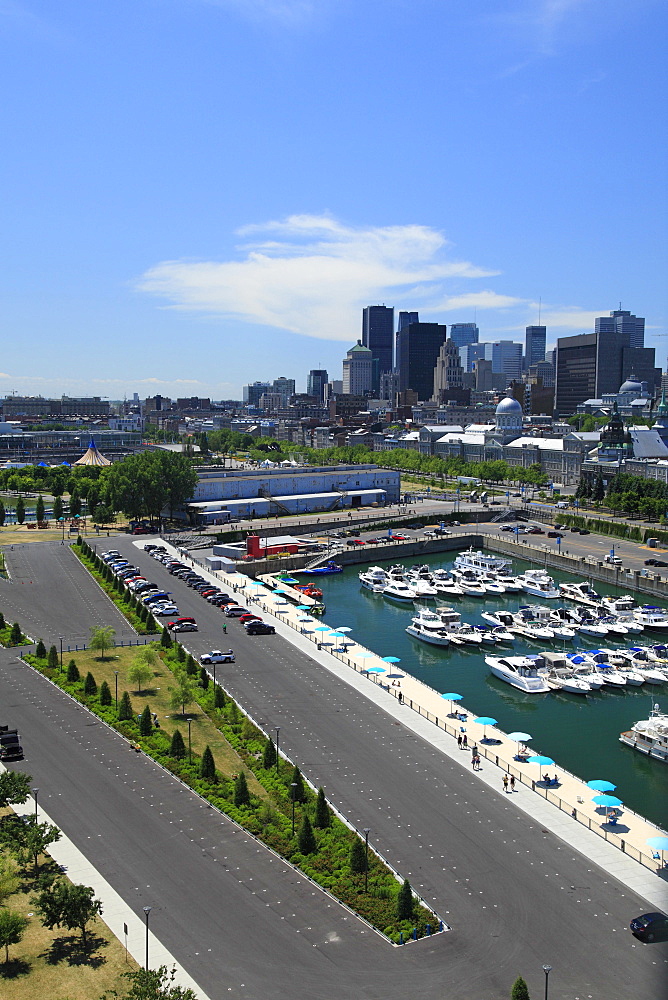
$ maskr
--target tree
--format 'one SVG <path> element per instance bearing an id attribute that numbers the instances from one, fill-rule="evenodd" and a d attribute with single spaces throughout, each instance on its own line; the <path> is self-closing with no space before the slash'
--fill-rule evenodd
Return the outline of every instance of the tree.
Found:
<path id="1" fill-rule="evenodd" d="M 139 722 L 140 735 L 146 737 L 151 735 L 153 728 L 152 715 L 148 704 L 147 704 L 141 714 Z"/>
<path id="2" fill-rule="evenodd" d="M 134 712 L 129 693 L 124 691 L 119 705 L 118 716 L 119 721 L 131 721 L 134 717 Z"/>
<path id="3" fill-rule="evenodd" d="M 172 710 L 176 710 L 180 707 L 182 711 L 181 714 L 185 716 L 186 710 L 186 706 L 192 704 L 195 700 L 195 692 L 193 682 L 190 676 L 183 672 L 176 675 L 177 686 L 174 688 L 170 688 L 170 706 Z"/>
<path id="4" fill-rule="evenodd" d="M 4 617 L 4 616 L 0 611 L 0 629 L 5 629 L 6 627 L 6 623 Z"/>
<path id="5" fill-rule="evenodd" d="M 296 802 L 304 803 L 306 796 L 306 791 L 302 775 L 298 767 L 295 764 L 290 781 L 290 785 L 295 784 L 296 787 L 290 789 Z"/>
<path id="6" fill-rule="evenodd" d="M 22 496 L 19 496 L 16 506 L 16 519 L 19 524 L 23 524 L 25 520 L 25 505 Z"/>
<path id="7" fill-rule="evenodd" d="M 220 685 L 216 685 L 214 691 L 214 708 L 219 709 L 224 709 L 226 702 L 225 694 L 223 690 Z"/>
<path id="8" fill-rule="evenodd" d="M 603 500 L 605 495 L 605 491 L 602 476 L 599 472 L 595 481 L 593 488 L 592 495 L 592 499 L 595 501 L 599 501 Z"/>
<path id="9" fill-rule="evenodd" d="M 0 854 L 0 907 L 4 906 L 7 899 L 19 890 L 21 884 L 21 880 L 18 871 L 18 864 L 15 858 L 8 854 Z"/>
<path id="10" fill-rule="evenodd" d="M 10 633 L 9 642 L 12 646 L 21 644 L 23 640 L 23 634 L 21 629 L 19 623 L 15 622 L 12 626 Z"/>
<path id="11" fill-rule="evenodd" d="M 69 683 L 77 683 L 80 679 L 80 674 L 78 668 L 74 659 L 70 659 L 67 669 L 66 678 Z"/>
<path id="12" fill-rule="evenodd" d="M 250 805 L 250 795 L 247 784 L 245 773 L 241 770 L 236 779 L 234 785 L 234 805 L 238 807 Z"/>
<path id="13" fill-rule="evenodd" d="M 518 976 L 513 985 L 511 991 L 511 1000 L 531 1000 L 526 982 L 522 976 Z"/>
<path id="14" fill-rule="evenodd" d="M 271 737 L 268 737 L 265 744 L 262 763 L 263 768 L 269 770 L 275 767 L 277 758 L 275 746 Z"/>
<path id="15" fill-rule="evenodd" d="M 59 664 L 59 655 L 56 646 L 52 644 L 49 649 L 48 655 L 47 666 L 52 669 L 58 668 Z"/>
<path id="16" fill-rule="evenodd" d="M 89 671 L 86 676 L 84 683 L 84 693 L 89 696 L 95 696 L 97 693 L 97 684 L 93 675 L 92 672 Z"/>
<path id="17" fill-rule="evenodd" d="M 126 979 L 129 984 L 128 991 L 121 994 L 114 990 L 104 995 L 100 1000 L 198 1000 L 192 989 L 173 985 L 176 972 L 175 968 L 169 971 L 165 965 L 156 970 L 150 970 L 140 969 L 122 974 L 121 978 Z"/>
<path id="18" fill-rule="evenodd" d="M 397 909 L 396 911 L 398 920 L 407 920 L 412 918 L 413 914 L 413 896 L 410 884 L 408 880 L 404 880 L 397 897 Z"/>
<path id="19" fill-rule="evenodd" d="M 22 865 L 27 865 L 31 859 L 34 865 L 37 871 L 39 855 L 45 852 L 48 847 L 60 839 L 61 831 L 53 824 L 36 822 L 34 814 L 17 822 L 3 823 L 2 828 L 3 839 L 10 845 Z"/>
<path id="20" fill-rule="evenodd" d="M 3 771 L 0 775 L 0 808 L 5 808 L 10 805 L 25 803 L 29 797 L 31 792 L 32 776 L 22 772 L 16 771 Z"/>
<path id="21" fill-rule="evenodd" d="M 63 502 L 60 496 L 56 496 L 54 500 L 53 511 L 53 515 L 56 520 L 60 520 L 63 516 Z"/>
<path id="22" fill-rule="evenodd" d="M 81 514 L 82 504 L 79 494 L 76 490 L 72 490 L 70 494 L 69 509 L 70 515 L 73 517 L 77 516 Z"/>
<path id="23" fill-rule="evenodd" d="M 108 684 L 105 679 L 100 686 L 99 699 L 101 706 L 108 706 L 112 704 L 112 697 L 110 689 Z"/>
<path id="24" fill-rule="evenodd" d="M 306 855 L 313 853 L 317 850 L 317 843 L 308 814 L 304 813 L 298 836 L 298 849 L 301 854 Z"/>
<path id="25" fill-rule="evenodd" d="M 21 913 L 4 908 L 0 910 L 0 946 L 5 946 L 5 964 L 9 964 L 9 946 L 19 943 L 28 924 L 28 920 Z"/>
<path id="26" fill-rule="evenodd" d="M 45 508 L 43 498 L 40 492 L 38 496 L 36 504 L 36 511 L 35 515 L 38 522 L 44 521 Z"/>
<path id="27" fill-rule="evenodd" d="M 317 796 L 314 823 L 315 827 L 322 829 L 328 828 L 331 824 L 331 814 L 328 806 L 323 788 L 319 788 Z"/>
<path id="28" fill-rule="evenodd" d="M 138 694 L 141 694 L 142 685 L 153 677 L 154 671 L 154 665 L 157 658 L 155 651 L 145 646 L 142 650 L 135 655 L 128 673 L 128 678 L 132 683 L 136 683 Z"/>
<path id="29" fill-rule="evenodd" d="M 191 654 L 188 654 L 185 668 L 188 675 L 192 676 L 196 676 L 198 672 L 197 664 L 194 658 Z"/>
<path id="30" fill-rule="evenodd" d="M 172 736 L 169 754 L 176 759 L 183 759 L 186 753 L 186 749 L 184 741 L 179 729 L 176 728 Z"/>
<path id="31" fill-rule="evenodd" d="M 172 645 L 172 640 L 169 632 L 167 628 L 163 628 L 160 641 L 160 645 L 164 648 L 169 649 Z"/>
<path id="32" fill-rule="evenodd" d="M 113 647 L 116 633 L 114 628 L 110 626 L 99 626 L 90 628 L 91 634 L 90 647 L 92 650 L 100 652 L 100 658 L 104 661 L 106 649 Z"/>
<path id="33" fill-rule="evenodd" d="M 188 655 L 183 647 L 180 643 L 176 643 L 176 656 L 179 663 L 185 663 Z"/>
<path id="34" fill-rule="evenodd" d="M 366 852 L 363 844 L 359 837 L 355 837 L 350 848 L 350 870 L 355 875 L 362 875 L 366 870 Z"/>
<path id="35" fill-rule="evenodd" d="M 6 517 L 6 513 L 4 504 L 0 499 L 0 526 L 4 525 Z"/>
<path id="36" fill-rule="evenodd" d="M 212 752 L 208 744 L 202 755 L 200 770 L 200 776 L 202 779 L 214 782 L 216 781 L 216 774 L 215 763 Z"/>
<path id="37" fill-rule="evenodd" d="M 200 669 L 200 686 L 205 690 L 207 690 L 209 685 L 209 676 L 206 669 L 203 665 Z"/>
<path id="38" fill-rule="evenodd" d="M 35 656 L 40 659 L 45 659 L 47 654 L 46 652 L 46 648 L 44 643 L 41 638 L 37 644 L 35 652 Z"/>
<path id="39" fill-rule="evenodd" d="M 94 890 L 90 887 L 59 881 L 41 893 L 34 902 L 42 917 L 42 923 L 46 928 L 64 927 L 70 930 L 79 929 L 85 948 L 87 944 L 86 935 L 88 923 L 102 913 L 102 902 L 94 898 Z"/>

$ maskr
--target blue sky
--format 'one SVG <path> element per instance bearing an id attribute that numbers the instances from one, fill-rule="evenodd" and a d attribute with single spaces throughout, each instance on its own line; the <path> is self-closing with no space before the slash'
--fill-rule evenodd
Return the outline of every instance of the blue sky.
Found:
<path id="1" fill-rule="evenodd" d="M 482 339 L 522 339 L 525 324 L 537 322 L 539 299 L 550 344 L 559 336 L 592 330 L 594 317 L 621 306 L 647 318 L 647 338 L 665 368 L 666 327 L 666 5 L 656 0 L 252 0 L 0 0 L 0 126 L 2 338 L 0 393 L 147 395 L 237 397 L 245 381 L 291 376 L 303 390 L 308 369 L 322 366 L 339 379 L 344 353 L 360 335 L 362 306 L 382 302 L 446 324 L 477 319 Z"/>

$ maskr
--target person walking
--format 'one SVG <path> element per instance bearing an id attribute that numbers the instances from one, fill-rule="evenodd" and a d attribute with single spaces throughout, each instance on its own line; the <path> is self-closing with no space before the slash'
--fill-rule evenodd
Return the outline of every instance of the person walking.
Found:
<path id="1" fill-rule="evenodd" d="M 468 746 L 467 736 L 468 735 L 464 734 L 462 743 L 464 748 L 467 748 Z"/>
<path id="2" fill-rule="evenodd" d="M 403 695 L 401 691 L 399 691 L 398 698 L 398 702 L 401 704 L 403 701 Z"/>
<path id="3" fill-rule="evenodd" d="M 508 793 L 508 789 L 509 779 L 507 774 L 504 774 L 503 780 L 503 784 L 504 792 Z"/>
<path id="4" fill-rule="evenodd" d="M 457 740 L 458 744 L 458 748 L 461 749 L 462 747 L 462 738 L 461 732 L 458 736 Z"/>
<path id="5" fill-rule="evenodd" d="M 476 758 L 474 755 L 471 759 L 472 765 L 472 770 L 476 771 Z"/>
<path id="6" fill-rule="evenodd" d="M 514 775 L 510 775 L 510 789 L 511 793 L 514 792 L 515 788 L 515 779 Z"/>

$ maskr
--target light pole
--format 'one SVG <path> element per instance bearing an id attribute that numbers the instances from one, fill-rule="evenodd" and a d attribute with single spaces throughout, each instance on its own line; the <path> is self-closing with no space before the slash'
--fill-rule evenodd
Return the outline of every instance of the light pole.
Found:
<path id="1" fill-rule="evenodd" d="M 118 680 L 119 670 L 115 670 L 115 701 L 116 711 L 118 714 Z"/>
<path id="2" fill-rule="evenodd" d="M 35 821 L 37 824 L 38 812 L 38 796 L 39 788 L 35 787 L 31 789 L 34 795 L 35 805 Z"/>
<path id="3" fill-rule="evenodd" d="M 545 976 L 545 992 L 544 994 L 545 1000 L 548 1000 L 548 980 L 549 974 L 552 968 L 550 965 L 543 965 L 543 969 Z"/>
<path id="4" fill-rule="evenodd" d="M 152 909 L 149 905 L 142 908 L 145 915 L 145 969 L 147 972 L 149 968 L 149 915 Z"/>
<path id="5" fill-rule="evenodd" d="M 192 720 L 190 717 L 187 719 L 188 729 L 188 742 L 189 764 L 193 763 L 192 762 L 192 758 L 191 737 L 191 726 Z"/>
<path id="6" fill-rule="evenodd" d="M 297 787 L 297 783 L 292 781 L 291 785 L 292 801 L 292 835 L 294 838 L 295 830 L 295 791 Z"/>
<path id="7" fill-rule="evenodd" d="M 368 864 L 369 838 L 370 828 L 364 828 L 365 840 L 365 894 L 368 890 Z"/>
<path id="8" fill-rule="evenodd" d="M 59 637 L 60 647 L 60 672 L 62 672 L 63 662 L 63 636 Z"/>
<path id="9" fill-rule="evenodd" d="M 275 727 L 276 735 L 276 771 L 278 775 L 279 769 L 279 741 L 280 727 Z"/>

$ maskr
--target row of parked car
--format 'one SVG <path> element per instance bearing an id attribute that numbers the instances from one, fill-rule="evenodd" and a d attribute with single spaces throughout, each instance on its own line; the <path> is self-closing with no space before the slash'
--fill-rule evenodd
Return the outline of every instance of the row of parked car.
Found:
<path id="1" fill-rule="evenodd" d="M 170 593 L 159 587 L 145 578 L 137 566 L 133 565 L 116 550 L 109 550 L 102 553 L 101 557 L 114 575 L 121 581 L 128 592 L 139 599 L 150 611 L 155 617 L 166 616 L 170 617 L 179 614 L 179 610 Z"/>

